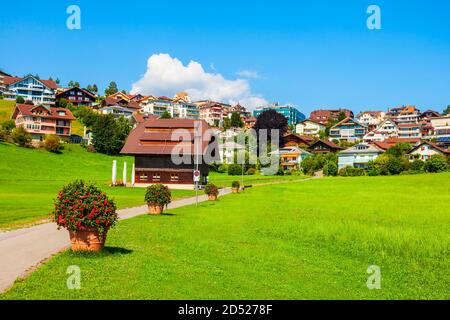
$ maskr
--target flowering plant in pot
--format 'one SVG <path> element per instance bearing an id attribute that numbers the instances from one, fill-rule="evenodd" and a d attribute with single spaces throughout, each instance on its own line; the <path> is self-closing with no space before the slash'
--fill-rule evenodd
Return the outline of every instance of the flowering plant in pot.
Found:
<path id="1" fill-rule="evenodd" d="M 99 251 L 103 249 L 107 233 L 110 228 L 114 226 L 118 218 L 116 211 L 116 206 L 112 200 L 104 193 L 92 183 L 89 183 L 82 180 L 76 180 L 62 187 L 54 201 L 53 220 L 58 226 L 58 230 L 62 227 L 68 229 L 73 251 Z"/>
<path id="2" fill-rule="evenodd" d="M 217 200 L 218 194 L 219 194 L 219 190 L 218 190 L 217 186 L 212 183 L 208 183 L 205 187 L 205 194 L 207 194 L 209 200 L 213 201 Z"/>
<path id="3" fill-rule="evenodd" d="M 148 205 L 148 212 L 151 214 L 160 214 L 163 212 L 164 206 L 167 206 L 171 201 L 171 193 L 168 187 L 162 184 L 155 184 L 148 186 L 145 195 L 145 200 Z"/>
<path id="4" fill-rule="evenodd" d="M 239 191 L 240 185 L 239 181 L 233 181 L 232 184 L 232 193 L 238 193 Z"/>

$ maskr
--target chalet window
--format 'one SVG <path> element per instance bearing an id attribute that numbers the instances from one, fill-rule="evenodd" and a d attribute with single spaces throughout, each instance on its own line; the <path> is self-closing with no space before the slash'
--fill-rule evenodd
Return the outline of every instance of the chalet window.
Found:
<path id="1" fill-rule="evenodd" d="M 148 175 L 145 173 L 141 173 L 139 176 L 139 180 L 141 181 L 145 181 L 148 180 Z"/>
<path id="2" fill-rule="evenodd" d="M 179 181 L 179 179 L 178 174 L 171 174 L 171 182 L 175 182 Z"/>
<path id="3" fill-rule="evenodd" d="M 160 181 L 160 173 L 154 173 L 152 179 L 154 181 Z"/>

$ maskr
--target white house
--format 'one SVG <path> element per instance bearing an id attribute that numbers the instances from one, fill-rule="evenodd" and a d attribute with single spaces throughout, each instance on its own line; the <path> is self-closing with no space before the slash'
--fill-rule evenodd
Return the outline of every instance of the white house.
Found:
<path id="1" fill-rule="evenodd" d="M 338 155 L 338 168 L 340 169 L 349 166 L 357 168 L 366 168 L 368 162 L 376 159 L 380 154 L 384 153 L 384 151 L 376 146 L 365 143 L 360 143 L 350 148 L 340 152 Z"/>
<path id="2" fill-rule="evenodd" d="M 433 118 L 430 119 L 431 126 L 433 127 L 435 136 L 438 140 L 444 138 L 450 138 L 450 114 L 445 116 Z"/>
<path id="3" fill-rule="evenodd" d="M 314 136 L 318 137 L 320 131 L 325 131 L 327 127 L 323 124 L 316 121 L 309 119 L 307 119 L 303 121 L 296 125 L 296 133 L 302 135 L 310 136 Z"/>
<path id="4" fill-rule="evenodd" d="M 229 141 L 219 145 L 219 151 L 220 159 L 221 163 L 227 164 L 231 164 L 234 163 L 234 158 L 235 152 L 237 152 L 244 149 L 245 148 L 244 146 L 239 144 L 232 141 Z"/>
<path id="5" fill-rule="evenodd" d="M 394 138 L 398 137 L 398 127 L 395 122 L 391 119 L 387 119 L 383 120 L 377 127 L 377 128 L 367 133 L 363 138 L 364 142 L 368 142 L 383 141 L 389 138 Z"/>
<path id="6" fill-rule="evenodd" d="M 18 77 L 3 76 L 3 82 L 5 87 L 5 91 L 3 94 L 5 99 L 9 99 L 13 100 L 20 96 L 25 100 L 32 101 L 36 105 L 40 104 L 49 105 L 54 105 L 55 101 L 55 94 L 56 90 L 59 86 L 52 80 L 42 80 L 35 77 L 31 75 L 29 75 L 22 78 Z"/>
<path id="7" fill-rule="evenodd" d="M 365 112 L 361 112 L 356 116 L 356 120 L 360 123 L 370 128 L 372 128 L 377 126 L 384 120 L 385 114 L 383 111 L 363 111 Z"/>
<path id="8" fill-rule="evenodd" d="M 428 160 L 430 158 L 434 155 L 438 154 L 443 155 L 450 155 L 450 150 L 448 149 L 444 149 L 428 141 L 423 141 L 408 152 L 409 157 L 410 161 L 417 159 L 424 161 Z"/>
<path id="9" fill-rule="evenodd" d="M 280 159 L 280 164 L 283 170 L 287 171 L 290 170 L 298 170 L 300 167 L 302 161 L 307 157 L 311 155 L 311 153 L 300 148 L 296 146 L 288 146 L 274 151 L 270 153 L 273 155 L 277 155 Z"/>

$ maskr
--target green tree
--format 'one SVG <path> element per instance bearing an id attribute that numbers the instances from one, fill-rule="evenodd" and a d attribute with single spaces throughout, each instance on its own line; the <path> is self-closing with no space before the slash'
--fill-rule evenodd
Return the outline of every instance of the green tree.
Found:
<path id="1" fill-rule="evenodd" d="M 411 151 L 411 144 L 406 142 L 400 142 L 395 145 L 387 150 L 386 153 L 386 154 L 399 157 L 402 156 L 404 156 L 410 149 Z"/>
<path id="2" fill-rule="evenodd" d="M 230 125 L 233 127 L 238 128 L 240 128 L 244 126 L 244 123 L 242 119 L 239 114 L 240 113 L 234 112 L 231 115 L 231 121 Z"/>
<path id="3" fill-rule="evenodd" d="M 59 85 L 60 83 L 60 79 L 58 78 L 56 78 L 55 83 Z"/>
<path id="4" fill-rule="evenodd" d="M 96 84 L 93 84 L 92 88 L 92 92 L 96 93 L 97 95 L 98 91 L 98 88 Z"/>
<path id="5" fill-rule="evenodd" d="M 336 176 L 338 173 L 338 167 L 336 163 L 334 162 L 328 162 L 323 168 L 323 173 L 328 176 Z"/>
<path id="6" fill-rule="evenodd" d="M 434 155 L 425 161 L 425 171 L 433 173 L 440 172 L 444 171 L 448 169 L 448 165 L 447 160 L 444 156 L 437 154 Z"/>
<path id="7" fill-rule="evenodd" d="M 171 119 L 172 117 L 170 113 L 169 113 L 166 109 L 160 117 L 162 119 Z"/>
<path id="8" fill-rule="evenodd" d="M 109 96 L 118 92 L 118 88 L 116 82 L 112 81 L 111 81 L 109 85 L 105 90 L 105 96 Z"/>
<path id="9" fill-rule="evenodd" d="M 96 151 L 102 153 L 112 155 L 118 154 L 122 148 L 128 135 L 131 130 L 131 124 L 126 118 L 122 117 L 115 119 L 112 114 L 106 115 L 100 115 L 92 126 L 93 140 L 93 145 Z"/>
<path id="10" fill-rule="evenodd" d="M 66 108 L 68 103 L 67 104 L 67 100 L 65 98 L 61 98 L 57 100 L 56 99 L 55 105 L 58 107 L 62 108 Z"/>
<path id="11" fill-rule="evenodd" d="M 44 146 L 47 151 L 55 153 L 60 153 L 62 148 L 62 146 L 60 142 L 60 138 L 58 136 L 54 135 L 47 135 L 44 141 Z"/>
<path id="12" fill-rule="evenodd" d="M 21 104 L 25 103 L 25 99 L 21 96 L 18 96 L 16 99 L 16 103 Z"/>
<path id="13" fill-rule="evenodd" d="M 19 127 L 14 128 L 11 133 L 11 137 L 14 142 L 15 143 L 20 146 L 24 147 L 29 145 L 30 144 L 32 140 L 32 136 L 31 135 L 23 126 L 19 126 Z"/>
<path id="14" fill-rule="evenodd" d="M 341 111 L 338 116 L 338 120 L 339 122 L 345 119 L 346 117 L 346 116 L 345 112 Z"/>
<path id="15" fill-rule="evenodd" d="M 443 110 L 443 114 L 446 115 L 450 114 L 450 105 L 449 105 Z"/>

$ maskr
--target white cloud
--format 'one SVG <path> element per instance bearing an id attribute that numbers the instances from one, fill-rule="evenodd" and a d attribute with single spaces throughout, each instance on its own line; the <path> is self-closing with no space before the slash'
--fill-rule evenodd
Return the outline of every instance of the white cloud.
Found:
<path id="1" fill-rule="evenodd" d="M 261 76 L 256 72 L 258 71 L 250 70 L 242 70 L 235 73 L 239 76 L 245 78 L 261 79 Z"/>
<path id="2" fill-rule="evenodd" d="M 248 80 L 243 79 L 227 80 L 219 73 L 207 73 L 199 62 L 191 61 L 186 65 L 176 58 L 172 58 L 169 54 L 154 54 L 147 60 L 147 69 L 144 75 L 137 82 L 133 83 L 131 93 L 135 94 L 140 93 L 146 95 L 154 95 L 158 96 L 163 95 L 172 96 L 177 92 L 185 90 L 193 101 L 207 99 L 229 103 L 239 102 L 250 109 L 253 109 L 258 106 L 267 104 L 267 101 L 259 95 L 252 94 Z"/>

